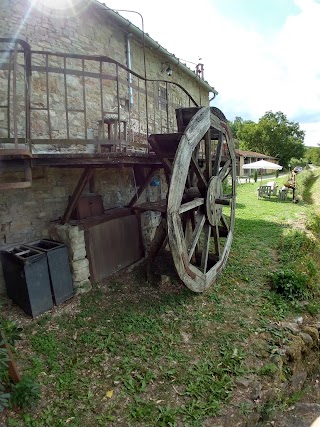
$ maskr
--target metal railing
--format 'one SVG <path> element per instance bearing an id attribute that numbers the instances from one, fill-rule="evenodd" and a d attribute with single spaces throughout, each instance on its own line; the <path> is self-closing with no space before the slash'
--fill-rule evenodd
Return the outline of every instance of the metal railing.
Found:
<path id="1" fill-rule="evenodd" d="M 31 150 L 41 149 L 47 152 L 73 147 L 73 151 L 90 149 L 94 152 L 113 151 L 136 151 L 149 152 L 147 139 L 150 133 L 168 133 L 177 131 L 175 110 L 180 107 L 198 106 L 192 96 L 180 85 L 169 81 L 146 79 L 108 56 L 93 56 L 32 50 L 25 41 L 0 38 L 0 147 L 4 148 L 11 144 L 16 149 L 23 145 Z"/>

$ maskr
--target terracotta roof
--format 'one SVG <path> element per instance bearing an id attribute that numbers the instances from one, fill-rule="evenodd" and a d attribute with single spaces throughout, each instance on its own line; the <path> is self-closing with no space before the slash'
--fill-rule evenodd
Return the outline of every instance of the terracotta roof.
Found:
<path id="1" fill-rule="evenodd" d="M 242 157 L 248 157 L 266 159 L 277 159 L 274 157 L 270 156 L 260 153 L 251 151 L 247 151 L 236 149 L 235 151 L 237 155 L 241 156 Z"/>

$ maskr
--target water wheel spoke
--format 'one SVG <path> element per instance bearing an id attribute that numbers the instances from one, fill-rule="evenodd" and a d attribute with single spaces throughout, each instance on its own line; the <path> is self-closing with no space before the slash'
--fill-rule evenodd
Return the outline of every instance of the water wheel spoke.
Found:
<path id="1" fill-rule="evenodd" d="M 220 168 L 221 159 L 222 153 L 223 140 L 223 136 L 222 132 L 219 132 L 219 138 L 216 153 L 212 174 L 213 176 L 217 176 L 219 172 Z"/>
<path id="2" fill-rule="evenodd" d="M 229 224 L 224 214 L 222 213 L 221 217 L 220 221 L 221 220 L 222 227 L 228 231 L 229 233 Z"/>
<path id="3" fill-rule="evenodd" d="M 188 247 L 188 255 L 189 261 L 190 261 L 194 253 L 194 251 L 198 243 L 201 233 L 202 230 L 205 223 L 205 219 L 206 219 L 204 214 L 199 214 L 197 217 L 194 230 L 189 244 Z"/>
<path id="4" fill-rule="evenodd" d="M 224 165 L 219 172 L 219 178 L 223 181 L 227 178 L 230 173 L 231 160 L 227 160 Z"/>
<path id="5" fill-rule="evenodd" d="M 212 175 L 212 146 L 210 128 L 206 133 L 204 137 L 205 143 L 205 174 L 207 181 L 208 179 L 208 182 Z"/>
<path id="6" fill-rule="evenodd" d="M 190 241 L 191 241 L 193 233 L 193 220 L 192 222 L 193 212 L 191 211 L 186 211 L 188 212 L 184 213 L 184 218 L 183 225 L 185 240 L 187 246 L 188 246 Z"/>
<path id="7" fill-rule="evenodd" d="M 208 184 L 207 180 L 198 163 L 198 161 L 192 154 L 191 161 L 191 165 L 190 163 L 193 172 L 194 172 L 198 179 L 197 185 L 200 191 L 202 190 L 202 191 L 206 189 Z"/>
<path id="8" fill-rule="evenodd" d="M 203 228 L 204 233 L 203 240 L 203 244 L 201 260 L 201 270 L 205 273 L 206 273 L 208 264 L 209 253 L 210 247 L 211 227 L 210 223 L 205 223 L 204 227 Z"/>
<path id="9" fill-rule="evenodd" d="M 221 258 L 220 237 L 219 236 L 219 229 L 218 225 L 216 225 L 212 227 L 212 231 L 211 231 L 213 239 L 214 247 L 214 251 L 215 257 L 217 261 Z"/>
<path id="10" fill-rule="evenodd" d="M 195 198 L 195 199 L 188 202 L 184 203 L 180 206 L 179 213 L 181 214 L 188 211 L 192 210 L 204 204 L 204 198 L 200 197 L 202 198 Z"/>
<path id="11" fill-rule="evenodd" d="M 190 178 L 191 186 L 195 187 L 196 185 L 197 187 L 197 176 L 192 166 L 191 165 L 189 176 L 190 174 Z M 196 165 L 200 164 L 199 163 L 200 145 L 199 143 L 194 150 L 193 155 L 192 153 L 192 158 Z"/>

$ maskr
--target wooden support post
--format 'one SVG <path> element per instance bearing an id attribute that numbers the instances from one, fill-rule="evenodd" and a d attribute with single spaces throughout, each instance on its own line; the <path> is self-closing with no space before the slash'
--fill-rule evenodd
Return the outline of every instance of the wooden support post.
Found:
<path id="1" fill-rule="evenodd" d="M 91 193 L 95 193 L 96 191 L 96 184 L 94 170 L 91 177 L 89 180 L 89 192 Z"/>
<path id="2" fill-rule="evenodd" d="M 166 217 L 162 217 L 161 221 L 156 230 L 155 235 L 150 247 L 147 259 L 147 280 L 151 280 L 154 275 L 152 271 L 152 264 L 161 248 L 162 248 L 167 237 L 167 222 Z"/>

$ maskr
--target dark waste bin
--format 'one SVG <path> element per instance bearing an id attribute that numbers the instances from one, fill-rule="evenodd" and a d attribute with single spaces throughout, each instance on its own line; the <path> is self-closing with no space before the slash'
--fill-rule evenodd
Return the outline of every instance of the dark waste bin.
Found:
<path id="1" fill-rule="evenodd" d="M 73 288 L 73 284 L 69 261 L 68 250 L 65 244 L 47 239 L 42 239 L 26 244 L 27 247 L 33 248 L 46 254 L 47 258 L 50 279 L 53 298 L 56 305 L 59 305 L 72 297 L 74 293 Z"/>
<path id="2" fill-rule="evenodd" d="M 6 250 L 1 250 L 1 257 L 5 282 L 8 296 L 11 299 L 30 316 L 35 317 L 51 309 L 53 305 L 47 261 L 44 253 L 34 249 L 22 245 Z"/>

